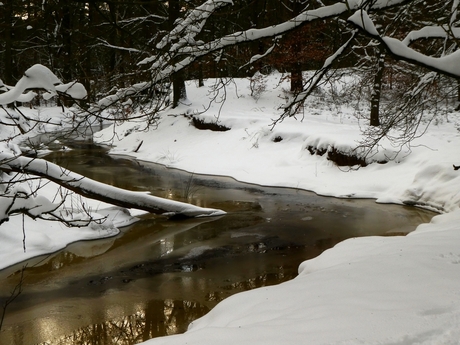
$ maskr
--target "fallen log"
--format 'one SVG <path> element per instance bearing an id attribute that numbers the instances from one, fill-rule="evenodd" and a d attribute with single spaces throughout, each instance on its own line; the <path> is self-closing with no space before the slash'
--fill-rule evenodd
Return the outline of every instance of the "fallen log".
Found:
<path id="1" fill-rule="evenodd" d="M 126 190 L 96 181 L 66 169 L 58 165 L 39 158 L 32 158 L 21 156 L 17 156 L 7 153 L 0 153 L 0 169 L 6 171 L 21 173 L 45 178 L 82 196 L 125 208 L 133 208 L 143 210 L 155 214 L 161 214 L 169 216 L 180 217 L 218 216 L 226 213 L 221 210 L 209 208 L 204 208 L 190 204 L 167 199 L 150 195 L 148 192 L 139 192 Z"/>

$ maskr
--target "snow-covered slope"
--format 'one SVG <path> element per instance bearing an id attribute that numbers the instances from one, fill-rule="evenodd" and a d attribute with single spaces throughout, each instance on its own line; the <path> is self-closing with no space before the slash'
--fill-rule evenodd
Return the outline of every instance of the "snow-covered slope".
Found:
<path id="1" fill-rule="evenodd" d="M 361 168 L 339 168 L 323 155 L 311 155 L 310 151 L 326 151 L 334 148 L 349 154 L 361 138 L 360 129 L 366 124 L 357 120 L 354 110 L 344 102 L 339 106 L 328 105 L 319 97 L 313 98 L 302 115 L 295 119 L 287 119 L 273 128 L 271 124 L 276 117 L 279 100 L 285 94 L 268 81 L 267 91 L 256 101 L 249 96 L 249 81 L 240 80 L 228 87 L 225 105 L 217 104 L 205 114 L 199 114 L 208 90 L 189 87 L 189 101 L 178 109 L 172 110 L 160 122 L 157 129 L 138 133 L 133 132 L 133 127 L 142 128 L 142 124 L 122 124 L 115 129 L 118 134 L 112 153 L 121 153 L 198 173 L 229 175 L 239 180 L 267 185 L 303 188 L 325 195 L 348 197 L 371 197 L 383 202 L 416 204 L 447 213 L 435 217 L 431 223 L 422 225 L 407 237 L 371 237 L 346 240 L 314 259 L 301 264 L 297 278 L 282 285 L 257 289 L 230 297 L 222 302 L 206 316 L 194 322 L 185 334 L 149 340 L 145 344 L 252 344 L 402 344 L 460 344 L 460 210 L 460 173 L 451 166 L 460 163 L 457 153 L 460 142 L 460 132 L 456 129 L 460 116 L 456 113 L 444 114 L 422 137 L 412 142 L 410 147 L 395 148 L 385 143 L 372 158 L 376 161 L 397 155 L 395 159 L 385 164 L 373 163 Z M 223 133 L 197 129 L 191 125 L 191 116 L 231 128 Z M 98 134 L 100 142 L 113 139 L 114 128 Z M 138 152 L 133 152 L 142 140 L 142 145 Z"/>

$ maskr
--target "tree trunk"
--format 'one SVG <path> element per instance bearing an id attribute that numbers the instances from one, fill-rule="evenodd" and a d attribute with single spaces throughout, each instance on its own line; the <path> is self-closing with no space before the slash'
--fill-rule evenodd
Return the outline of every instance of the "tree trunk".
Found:
<path id="1" fill-rule="evenodd" d="M 291 71 L 291 75 L 290 86 L 291 92 L 295 93 L 298 92 L 302 91 L 303 87 L 303 81 L 302 72 L 301 68 L 300 63 L 297 62 L 293 64 Z"/>
<path id="2" fill-rule="evenodd" d="M 176 108 L 180 103 L 182 101 L 186 99 L 187 98 L 185 82 L 185 78 L 183 77 L 183 73 L 182 71 L 172 76 L 173 80 L 173 99 L 172 108 Z"/>
<path id="3" fill-rule="evenodd" d="M 181 72 L 176 73 L 172 76 L 173 90 L 173 98 L 172 107 L 174 108 L 176 107 L 181 103 L 179 102 L 187 98 L 185 82 L 185 74 L 183 70 L 179 71 Z M 172 0 L 168 2 L 169 6 L 168 18 L 169 28 L 171 30 L 174 28 L 176 19 L 179 18 L 180 12 L 180 0 Z"/>
<path id="4" fill-rule="evenodd" d="M 291 52 L 294 57 L 295 61 L 291 63 L 290 71 L 291 75 L 291 83 L 290 88 L 293 93 L 301 92 L 303 88 L 303 84 L 302 67 L 300 61 L 301 50 L 302 48 L 299 42 L 296 41 L 292 46 Z M 302 8 L 302 4 L 301 0 L 293 0 L 292 7 L 292 13 L 295 17 L 300 13 Z"/>
<path id="5" fill-rule="evenodd" d="M 198 64 L 198 86 L 200 87 L 204 87 L 204 82 L 203 65 L 201 61 Z"/>
<path id="6" fill-rule="evenodd" d="M 380 126 L 380 104 L 382 84 L 383 80 L 383 76 L 385 65 L 385 54 L 382 46 L 379 46 L 377 53 L 378 62 L 377 66 L 377 70 L 374 81 L 372 94 L 371 99 L 370 126 Z"/>
<path id="7" fill-rule="evenodd" d="M 0 160 L 3 164 L 1 169 L 6 172 L 10 171 L 42 177 L 85 197 L 97 200 L 121 207 L 138 209 L 157 214 L 167 214 L 173 216 L 195 217 L 196 216 L 214 216 L 226 214 L 220 210 L 208 208 L 202 208 L 194 205 L 153 196 L 143 192 L 137 192 L 125 190 L 96 181 L 65 169 L 60 166 L 42 159 L 35 159 L 21 156 L 17 157 L 6 154 L 0 154 Z"/>
<path id="8" fill-rule="evenodd" d="M 4 13 L 5 33 L 3 38 L 5 43 L 3 76 L 2 75 L 3 80 L 6 85 L 14 85 L 13 66 L 13 57 L 12 53 L 13 47 L 13 12 L 12 1 L 8 1 L 3 7 L 4 9 Z M 13 103 L 7 106 L 9 107 L 13 107 Z"/>
<path id="9" fill-rule="evenodd" d="M 460 81 L 458 78 L 457 81 L 457 105 L 455 110 L 458 111 L 460 110 Z"/>

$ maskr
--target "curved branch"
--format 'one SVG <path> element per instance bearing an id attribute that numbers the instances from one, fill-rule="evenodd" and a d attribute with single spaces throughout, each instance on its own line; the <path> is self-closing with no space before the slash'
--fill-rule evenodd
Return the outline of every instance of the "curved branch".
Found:
<path id="1" fill-rule="evenodd" d="M 394 38 L 380 35 L 368 15 L 365 11 L 356 11 L 354 15 L 349 18 L 348 21 L 358 28 L 365 34 L 381 43 L 390 56 L 398 60 L 402 60 L 414 65 L 426 68 L 430 70 L 456 79 L 460 79 L 460 51 L 438 58 L 426 55 L 409 48 L 404 42 Z"/>

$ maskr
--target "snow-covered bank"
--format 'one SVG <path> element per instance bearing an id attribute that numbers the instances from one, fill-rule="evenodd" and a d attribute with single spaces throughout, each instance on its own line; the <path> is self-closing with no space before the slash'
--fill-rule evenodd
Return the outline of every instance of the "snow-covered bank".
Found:
<path id="1" fill-rule="evenodd" d="M 33 220 L 27 217 L 16 216 L 10 217 L 9 221 L 0 227 L 0 236 L 1 240 L 0 249 L 0 270 L 9 266 L 26 260 L 41 255 L 55 252 L 64 248 L 69 244 L 77 241 L 86 240 L 93 240 L 117 235 L 119 232 L 119 228 L 133 223 L 136 219 L 123 211 L 121 208 L 106 208 L 97 213 L 93 213 L 93 217 L 97 217 L 101 219 L 107 216 L 108 220 L 101 224 L 93 223 L 87 226 L 78 228 L 68 227 L 61 223 L 41 220 Z M 88 215 L 81 214 L 83 219 Z M 74 217 L 77 218 L 79 215 L 75 213 Z"/>
<path id="2" fill-rule="evenodd" d="M 377 237 L 350 239 L 300 266 L 298 278 L 280 285 L 239 294 L 222 302 L 206 316 L 194 322 L 186 334 L 150 340 L 147 344 L 347 344 L 458 344 L 460 337 L 460 265 L 458 245 L 460 238 L 460 173 L 453 170 L 460 141 L 460 133 L 456 128 L 460 118 L 456 113 L 445 114 L 421 137 L 400 152 L 396 159 L 385 164 L 372 164 L 356 170 L 340 169 L 324 156 L 310 154 L 308 147 L 325 148 L 334 147 L 345 152 L 350 151 L 360 138 L 360 123 L 344 102 L 341 106 L 328 105 L 319 97 L 310 101 L 302 120 L 287 119 L 270 130 L 282 92 L 269 83 L 266 91 L 257 101 L 249 96 L 249 81 L 239 80 L 237 89 L 232 83 L 227 90 L 225 104 L 214 105 L 205 115 L 198 115 L 208 100 L 207 89 L 188 88 L 190 102 L 177 109 L 168 111 L 155 130 L 134 132 L 144 128 L 142 123 L 126 123 L 99 133 L 97 137 L 100 142 L 116 139 L 112 154 L 121 153 L 198 173 L 229 175 L 246 182 L 307 189 L 325 195 L 348 197 L 371 197 L 383 202 L 418 204 L 447 213 L 434 218 L 432 223 L 420 227 L 408 237 L 385 238 Z M 192 114 L 207 122 L 217 122 L 231 129 L 223 133 L 197 129 L 190 124 Z M 397 149 L 389 146 L 382 148 L 373 158 L 392 157 Z"/>
<path id="3" fill-rule="evenodd" d="M 456 209 L 460 204 L 460 176 L 451 166 L 460 163 L 460 159 L 456 162 L 456 151 L 460 142 L 460 132 L 455 128 L 460 122 L 459 113 L 451 113 L 440 117 L 437 125 L 432 125 L 426 134 L 412 142 L 410 147 L 397 148 L 390 145 L 382 146 L 370 159 L 378 162 L 396 156 L 394 160 L 384 164 L 372 164 L 360 169 L 339 168 L 323 156 L 310 154 L 309 147 L 325 150 L 332 147 L 345 152 L 351 152 L 362 138 L 361 130 L 366 122 L 356 119 L 356 110 L 344 104 L 339 106 L 328 104 L 323 97 L 313 98 L 299 119 L 288 118 L 272 128 L 283 93 L 277 85 L 277 79 L 270 79 L 265 93 L 257 100 L 250 96 L 249 81 L 245 79 L 227 85 L 225 104 L 213 104 L 205 114 L 198 114 L 209 104 L 208 88 L 196 88 L 192 82 L 189 88 L 189 102 L 174 110 L 169 109 L 159 121 L 158 128 L 146 130 L 143 122 L 119 124 L 116 128 L 110 127 L 96 134 L 94 140 L 104 143 L 114 143 L 111 154 L 127 154 L 143 160 L 155 162 L 197 173 L 231 176 L 241 181 L 271 186 L 282 186 L 310 190 L 325 196 L 375 198 L 379 202 L 384 202 L 420 204 L 444 212 Z M 208 123 L 217 123 L 231 129 L 224 132 L 196 129 L 191 123 L 192 115 Z"/>
<path id="4" fill-rule="evenodd" d="M 424 225 L 407 237 L 371 237 L 346 240 L 318 257 L 301 264 L 298 277 L 291 281 L 276 286 L 261 288 L 232 296 L 222 302 L 207 315 L 193 323 L 185 334 L 149 340 L 146 344 L 223 344 L 360 344 L 364 345 L 389 344 L 459 344 L 460 334 L 460 297 L 459 282 L 460 276 L 459 225 L 460 212 L 456 211 L 451 214 L 435 217 L 434 224 Z"/>
<path id="5" fill-rule="evenodd" d="M 208 209 L 182 202 L 157 197 L 145 192 L 133 192 L 107 185 L 69 171 L 62 167 L 39 158 L 30 158 L 22 155 L 21 151 L 32 151 L 30 147 L 35 139 L 27 140 L 27 136 L 15 132 L 15 127 L 11 126 L 11 131 L 2 131 L 0 138 L 15 138 L 6 144 L 2 142 L 0 146 L 0 160 L 3 164 L 2 168 L 11 173 L 2 175 L 2 196 L 0 204 L 0 269 L 39 255 L 52 253 L 62 249 L 72 242 L 98 239 L 117 235 L 120 227 L 127 226 L 138 220 L 132 214 L 148 212 L 193 217 L 225 214 L 220 210 Z M 20 112 L 30 118 L 39 119 L 44 122 L 28 133 L 28 137 L 42 133 L 51 133 L 63 127 L 66 120 L 74 114 L 65 114 L 59 107 L 37 109 L 21 108 Z M 47 145 L 41 145 L 38 153 L 47 152 Z M 76 191 L 87 198 L 72 195 L 70 191 Z M 23 217 L 20 210 L 27 210 L 28 215 Z M 38 175 L 44 177 L 47 182 L 37 179 Z M 4 114 L 1 120 L 7 123 L 8 120 Z M 59 141 L 52 144 L 59 147 Z M 116 204 L 122 207 L 111 207 Z"/>

